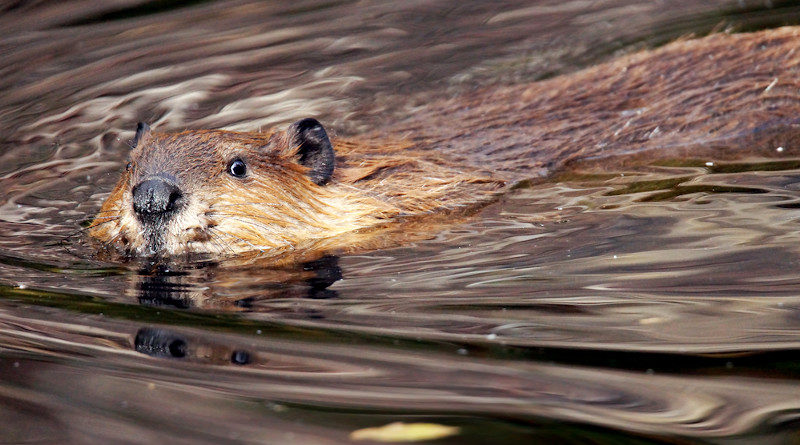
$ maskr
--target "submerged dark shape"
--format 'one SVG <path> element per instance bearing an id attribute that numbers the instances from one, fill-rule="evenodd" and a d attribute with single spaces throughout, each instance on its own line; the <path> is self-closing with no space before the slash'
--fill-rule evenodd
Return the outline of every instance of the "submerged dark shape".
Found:
<path id="1" fill-rule="evenodd" d="M 182 358 L 186 356 L 187 352 L 187 343 L 185 339 L 166 330 L 154 328 L 142 328 L 137 332 L 134 342 L 135 351 L 153 356 L 159 357 Z"/>

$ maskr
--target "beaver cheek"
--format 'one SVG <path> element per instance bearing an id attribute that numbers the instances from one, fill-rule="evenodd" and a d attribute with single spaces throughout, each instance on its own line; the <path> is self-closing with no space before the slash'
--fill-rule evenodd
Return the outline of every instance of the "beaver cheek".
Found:
<path id="1" fill-rule="evenodd" d="M 121 249 L 130 253 L 138 249 L 138 246 L 142 244 L 142 230 L 138 221 L 132 213 L 128 211 L 122 211 L 119 225 L 115 228 L 114 235 L 114 241 L 116 246 Z"/>
<path id="2" fill-rule="evenodd" d="M 182 203 L 172 216 L 161 224 L 161 239 L 164 253 L 175 255 L 195 251 L 202 245 L 210 241 L 213 236 L 211 230 L 214 226 L 205 215 L 207 208 L 203 203 L 198 201 L 197 194 L 187 194 Z"/>

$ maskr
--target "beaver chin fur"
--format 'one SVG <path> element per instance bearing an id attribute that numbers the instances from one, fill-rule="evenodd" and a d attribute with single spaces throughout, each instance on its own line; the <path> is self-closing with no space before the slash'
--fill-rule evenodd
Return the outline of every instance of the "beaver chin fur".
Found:
<path id="1" fill-rule="evenodd" d="M 352 204 L 333 199 L 331 203 L 350 204 L 351 210 L 358 210 L 344 218 L 334 215 L 335 206 L 331 205 L 320 206 L 310 212 L 302 208 L 274 209 L 281 204 L 257 203 L 248 203 L 246 211 L 233 213 L 227 206 L 189 205 L 179 215 L 168 221 L 154 223 L 149 225 L 141 222 L 124 210 L 119 211 L 120 216 L 119 223 L 102 224 L 108 219 L 98 215 L 91 235 L 129 256 L 174 256 L 199 253 L 211 253 L 221 255 L 236 254 L 248 251 L 260 251 L 293 249 L 306 241 L 336 236 L 341 234 L 377 224 L 381 213 L 387 218 L 392 214 L 386 209 L 364 205 L 357 209 Z M 295 216 L 293 223 L 272 223 L 288 213 Z"/>

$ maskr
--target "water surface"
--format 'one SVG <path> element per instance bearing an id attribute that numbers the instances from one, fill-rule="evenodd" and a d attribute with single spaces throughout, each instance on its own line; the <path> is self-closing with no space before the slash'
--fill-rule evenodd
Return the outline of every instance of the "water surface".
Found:
<path id="1" fill-rule="evenodd" d="M 592 170 L 570 172 L 515 190 L 479 212 L 399 247 L 350 255 L 330 255 L 300 264 L 243 267 L 210 262 L 165 266 L 103 261 L 82 241 L 82 224 L 97 210 L 126 162 L 126 142 L 140 119 L 162 129 L 219 127 L 256 130 L 314 114 L 339 134 L 357 134 L 479 85 L 527 82 L 565 73 L 691 33 L 699 35 L 727 27 L 745 30 L 795 23 L 800 9 L 788 2 L 573 2 L 248 2 L 15 4 L 3 7 L 0 74 L 0 296 L 0 416 L 4 443 L 343 443 L 352 431 L 397 421 L 437 423 L 461 427 L 460 433 L 438 443 L 558 442 L 651 442 L 778 443 L 795 441 L 800 395 L 800 277 L 797 273 L 800 155 L 787 146 L 783 161 L 750 159 L 734 165 L 713 159 L 685 159 L 616 172 Z"/>

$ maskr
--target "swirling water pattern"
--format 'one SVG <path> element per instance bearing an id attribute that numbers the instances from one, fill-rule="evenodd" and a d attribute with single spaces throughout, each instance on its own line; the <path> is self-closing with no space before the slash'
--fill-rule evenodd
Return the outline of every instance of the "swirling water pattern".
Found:
<path id="1" fill-rule="evenodd" d="M 99 261 L 80 241 L 81 225 L 98 207 L 125 161 L 125 142 L 139 119 L 162 128 L 222 127 L 253 130 L 314 114 L 342 133 L 356 133 L 478 84 L 528 81 L 574 70 L 615 54 L 724 24 L 745 28 L 778 25 L 800 14 L 796 6 L 758 2 L 593 2 L 577 1 L 536 3 L 426 2 L 389 5 L 369 2 L 198 2 L 180 7 L 164 3 L 15 4 L 3 6 L 0 77 L 0 190 L 0 413 L 3 442 L 88 443 L 342 443 L 353 430 L 397 421 L 429 421 L 462 427 L 460 435 L 441 443 L 634 441 L 787 441 L 794 438 L 800 401 L 796 352 L 800 349 L 800 285 L 797 240 L 800 163 L 752 162 L 726 168 L 700 161 L 623 172 L 564 176 L 516 190 L 472 217 L 397 248 L 280 267 L 229 267 L 224 264 L 199 264 L 171 269 Z"/>

